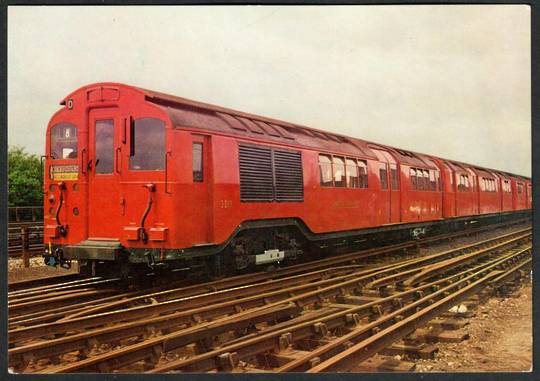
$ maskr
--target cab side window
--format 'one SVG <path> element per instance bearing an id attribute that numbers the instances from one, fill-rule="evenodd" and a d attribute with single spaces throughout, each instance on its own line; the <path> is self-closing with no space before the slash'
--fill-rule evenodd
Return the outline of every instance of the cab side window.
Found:
<path id="1" fill-rule="evenodd" d="M 204 177 L 203 174 L 203 144 L 198 142 L 194 142 L 193 145 L 193 182 L 203 182 Z"/>
<path id="2" fill-rule="evenodd" d="M 131 127 L 131 140 L 129 166 L 130 170 L 165 170 L 165 123 L 161 120 L 154 118 L 142 118 L 134 121 Z"/>

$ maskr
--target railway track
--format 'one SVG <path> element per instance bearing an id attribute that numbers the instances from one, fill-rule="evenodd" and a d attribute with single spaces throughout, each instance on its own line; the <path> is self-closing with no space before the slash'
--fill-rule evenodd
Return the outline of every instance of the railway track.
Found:
<path id="1" fill-rule="evenodd" d="M 520 229 L 511 233 L 429 255 L 402 257 L 394 255 L 411 247 L 395 245 L 377 254 L 376 250 L 330 258 L 299 266 L 293 266 L 271 274 L 259 273 L 175 289 L 103 298 L 103 303 L 83 305 L 74 310 L 57 308 L 46 320 L 42 314 L 9 321 L 9 366 L 26 372 L 105 372 L 128 369 L 143 361 L 144 368 L 153 372 L 186 371 L 248 371 L 252 370 L 279 371 L 302 370 L 319 371 L 331 369 L 336 363 L 327 363 L 338 350 L 349 354 L 368 353 L 406 334 L 416 323 L 432 317 L 480 289 L 490 286 L 528 266 L 530 259 L 530 229 Z M 380 340 L 358 350 L 360 344 L 384 332 Z"/>
<path id="2" fill-rule="evenodd" d="M 304 273 L 334 266 L 358 265 L 359 261 L 365 265 L 372 265 L 406 257 L 408 251 L 415 255 L 419 247 L 442 241 L 479 233 L 502 226 L 503 224 L 475 229 L 464 232 L 446 234 L 398 244 L 331 257 L 320 260 L 288 267 L 272 273 L 259 273 L 243 275 L 203 284 L 197 284 L 187 287 L 174 288 L 175 285 L 183 282 L 168 282 L 166 288 L 153 292 L 146 290 L 135 292 L 117 291 L 100 287 L 106 284 L 110 285 L 119 284 L 118 279 L 105 280 L 100 278 L 82 278 L 75 275 L 61 277 L 61 283 L 56 285 L 52 282 L 56 279 L 45 279 L 45 284 L 41 285 L 40 281 L 28 282 L 31 287 L 27 289 L 17 288 L 8 294 L 9 318 L 9 327 L 50 322 L 72 316 L 78 316 L 85 314 L 103 312 L 112 309 L 117 309 L 151 301 L 164 301 L 176 298 L 181 298 L 213 291 L 281 278 L 288 275 Z"/>

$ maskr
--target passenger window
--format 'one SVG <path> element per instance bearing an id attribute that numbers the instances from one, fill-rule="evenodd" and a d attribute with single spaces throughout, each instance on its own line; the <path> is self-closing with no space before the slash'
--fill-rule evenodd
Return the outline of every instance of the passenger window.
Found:
<path id="1" fill-rule="evenodd" d="M 396 190 L 399 189 L 399 185 L 397 169 L 395 166 L 392 166 L 391 171 L 391 186 L 392 190 Z"/>
<path id="2" fill-rule="evenodd" d="M 423 170 L 419 169 L 416 169 L 417 185 L 417 190 L 424 190 L 424 183 Z"/>
<path id="3" fill-rule="evenodd" d="M 417 182 L 416 171 L 413 167 L 412 169 L 411 167 L 410 172 L 411 186 L 413 190 L 417 190 Z"/>
<path id="4" fill-rule="evenodd" d="M 367 163 L 364 161 L 360 160 L 358 161 L 359 173 L 359 187 L 362 188 L 368 188 L 368 182 L 367 167 Z"/>
<path id="5" fill-rule="evenodd" d="M 165 166 L 165 123 L 159 119 L 151 118 L 136 119 L 131 129 L 131 143 L 129 165 L 129 170 L 164 170 Z"/>
<path id="6" fill-rule="evenodd" d="M 347 158 L 346 161 L 346 175 L 347 187 L 354 188 L 358 188 L 359 186 L 359 182 L 358 169 L 357 165 L 356 160 Z"/>
<path id="7" fill-rule="evenodd" d="M 334 156 L 333 159 L 334 187 L 345 187 L 346 183 L 345 176 L 345 163 L 343 158 Z"/>
<path id="8" fill-rule="evenodd" d="M 95 160 L 94 165 L 96 174 L 109 174 L 113 172 L 114 158 L 114 122 L 111 118 L 107 120 L 97 120 L 95 123 Z"/>
<path id="9" fill-rule="evenodd" d="M 388 189 L 388 181 L 387 176 L 388 176 L 386 168 L 380 168 L 379 172 L 381 185 L 381 189 L 385 190 Z"/>
<path id="10" fill-rule="evenodd" d="M 332 166 L 331 157 L 326 155 L 325 155 L 320 154 L 319 157 L 320 176 L 321 182 L 321 186 L 330 187 L 333 185 L 332 174 Z"/>
<path id="11" fill-rule="evenodd" d="M 438 188 L 437 189 L 438 191 L 442 191 L 442 187 L 440 173 L 437 171 L 435 172 L 437 183 Z"/>
<path id="12" fill-rule="evenodd" d="M 429 180 L 429 188 L 431 191 L 435 191 L 436 186 L 435 183 L 435 174 L 433 170 L 428 170 Z"/>
<path id="13" fill-rule="evenodd" d="M 459 180 L 458 186 L 458 190 L 463 192 L 464 190 L 465 192 L 465 177 L 464 175 L 460 175 Z"/>
<path id="14" fill-rule="evenodd" d="M 50 152 L 51 159 L 77 159 L 77 128 L 73 124 L 67 123 L 60 123 L 52 127 L 50 131 L 50 143 L 51 147 Z"/>
<path id="15" fill-rule="evenodd" d="M 203 182 L 203 144 L 198 142 L 194 142 L 193 145 L 193 182 Z"/>
<path id="16" fill-rule="evenodd" d="M 421 169 L 416 169 L 417 179 L 417 190 L 423 191 L 424 189 L 424 179 L 423 170 Z"/>

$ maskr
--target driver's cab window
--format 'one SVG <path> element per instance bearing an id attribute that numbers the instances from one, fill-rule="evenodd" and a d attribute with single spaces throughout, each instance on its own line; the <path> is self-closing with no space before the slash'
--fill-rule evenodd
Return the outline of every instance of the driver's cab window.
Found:
<path id="1" fill-rule="evenodd" d="M 50 155 L 52 159 L 76 159 L 78 154 L 77 151 L 77 129 L 72 123 L 61 123 L 53 126 L 50 131 L 50 140 L 51 144 Z"/>
<path id="2" fill-rule="evenodd" d="M 129 166 L 130 170 L 165 170 L 165 123 L 161 120 L 154 118 L 142 118 L 134 121 L 131 130 L 131 140 Z"/>

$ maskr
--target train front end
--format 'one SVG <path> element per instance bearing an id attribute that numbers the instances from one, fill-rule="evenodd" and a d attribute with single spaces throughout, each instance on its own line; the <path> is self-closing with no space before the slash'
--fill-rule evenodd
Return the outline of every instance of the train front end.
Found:
<path id="1" fill-rule="evenodd" d="M 166 115 L 161 109 L 146 102 L 143 92 L 138 89 L 111 83 L 102 83 L 83 87 L 71 94 L 62 101 L 63 108 L 51 118 L 47 130 L 44 168 L 44 260 L 47 265 L 69 268 L 75 259 L 82 272 L 98 273 L 97 267 L 111 271 L 139 265 L 147 267 L 162 255 L 167 246 L 172 226 L 169 211 L 175 207 L 168 191 L 167 154 L 167 135 L 170 130 Z"/>

